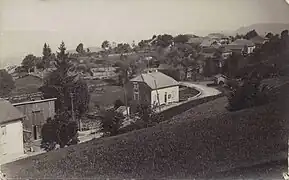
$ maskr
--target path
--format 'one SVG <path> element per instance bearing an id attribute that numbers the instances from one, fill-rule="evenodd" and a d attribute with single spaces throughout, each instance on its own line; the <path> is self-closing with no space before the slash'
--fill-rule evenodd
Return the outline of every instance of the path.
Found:
<path id="1" fill-rule="evenodd" d="M 185 86 L 196 89 L 197 90 L 200 92 L 199 94 L 193 97 L 188 98 L 186 101 L 175 103 L 168 105 L 165 106 L 157 109 L 157 112 L 161 112 L 169 109 L 186 103 L 190 101 L 206 97 L 210 96 L 214 96 L 219 94 L 222 93 L 218 90 L 214 88 L 206 86 L 207 85 L 198 84 L 190 82 L 179 82 L 180 85 Z"/>

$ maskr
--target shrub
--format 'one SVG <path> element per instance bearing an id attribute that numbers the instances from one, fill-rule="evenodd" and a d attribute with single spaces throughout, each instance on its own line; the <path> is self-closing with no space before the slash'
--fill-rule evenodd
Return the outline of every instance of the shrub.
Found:
<path id="1" fill-rule="evenodd" d="M 140 104 L 142 105 L 138 105 L 136 114 L 137 118 L 136 122 L 138 125 L 139 126 L 143 128 L 150 127 L 151 127 L 162 121 L 163 121 L 163 116 L 155 111 L 156 110 L 149 105 L 145 104 Z"/>
<path id="2" fill-rule="evenodd" d="M 266 86 L 262 87 L 260 86 L 260 82 L 258 79 L 257 81 L 251 80 L 247 80 L 243 83 L 244 84 L 239 86 L 232 90 L 228 98 L 229 103 L 228 106 L 228 110 L 233 111 L 235 111 L 243 109 L 261 105 L 265 104 L 269 102 L 269 90 L 268 92 Z"/>
<path id="3" fill-rule="evenodd" d="M 77 130 L 78 132 L 78 126 L 77 122 L 73 121 L 70 121 L 69 115 L 68 117 L 66 113 L 65 114 L 57 115 L 52 119 L 53 118 L 48 118 L 46 123 L 43 125 L 41 134 L 42 134 L 41 148 L 42 148 L 46 151 L 50 151 L 54 149 L 55 149 L 56 145 L 59 144 L 61 148 L 71 145 L 76 144 L 79 142 L 78 135 Z"/>
<path id="4" fill-rule="evenodd" d="M 102 112 L 101 124 L 100 129 L 101 127 L 101 131 L 104 135 L 105 136 L 114 136 L 120 133 L 119 132 L 119 131 L 122 126 L 124 118 L 123 114 L 117 112 L 113 110 L 108 110 L 104 112 Z"/>

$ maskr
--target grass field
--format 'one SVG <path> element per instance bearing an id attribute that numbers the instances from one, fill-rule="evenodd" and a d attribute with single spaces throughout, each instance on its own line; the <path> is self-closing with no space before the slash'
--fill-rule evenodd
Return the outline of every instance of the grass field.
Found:
<path id="1" fill-rule="evenodd" d="M 232 167 L 244 161 L 252 162 L 256 160 L 265 158 L 286 149 L 287 131 L 288 130 L 279 105 L 275 103 L 251 109 L 247 109 L 236 112 L 227 112 L 225 108 L 226 98 L 220 98 L 198 106 L 154 127 L 132 132 L 118 136 L 100 139 L 37 156 L 11 163 L 3 166 L 2 170 L 12 177 L 55 178 L 133 178 L 155 179 L 164 178 L 192 178 L 198 175 L 202 175 L 213 172 L 220 168 Z"/>

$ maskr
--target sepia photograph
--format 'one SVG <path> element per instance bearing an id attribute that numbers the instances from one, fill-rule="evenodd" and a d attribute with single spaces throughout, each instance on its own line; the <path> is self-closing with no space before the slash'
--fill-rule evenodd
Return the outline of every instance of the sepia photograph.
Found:
<path id="1" fill-rule="evenodd" d="M 0 180 L 82 180 L 234 180 L 289 180 L 289 0 L 0 0 Z"/>

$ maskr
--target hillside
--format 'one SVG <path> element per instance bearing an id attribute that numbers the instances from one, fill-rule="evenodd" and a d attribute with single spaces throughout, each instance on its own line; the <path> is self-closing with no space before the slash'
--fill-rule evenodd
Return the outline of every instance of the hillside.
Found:
<path id="1" fill-rule="evenodd" d="M 226 98 L 221 98 L 198 106 L 193 109 L 176 116 L 170 121 L 165 122 L 155 127 L 140 130 L 114 137 L 100 139 L 48 153 L 32 157 L 8 164 L 2 167 L 3 171 L 12 177 L 55 178 L 88 178 L 107 177 L 120 179 L 121 178 L 141 177 L 145 179 L 158 178 L 190 178 L 215 172 L 221 169 L 231 168 L 242 163 L 251 163 L 257 160 L 269 158 L 273 155 L 286 150 L 287 144 L 287 128 L 281 108 L 286 106 L 274 103 L 263 106 L 236 112 L 228 112 L 224 107 L 226 104 Z"/>
<path id="2" fill-rule="evenodd" d="M 279 23 L 257 23 L 259 24 L 254 24 L 249 26 L 243 27 L 240 28 L 235 31 L 236 34 L 245 34 L 250 31 L 255 29 L 256 30 L 258 34 L 262 35 L 266 35 L 267 33 L 272 32 L 274 34 L 280 34 L 283 30 L 288 29 L 289 31 L 289 24 Z"/>

